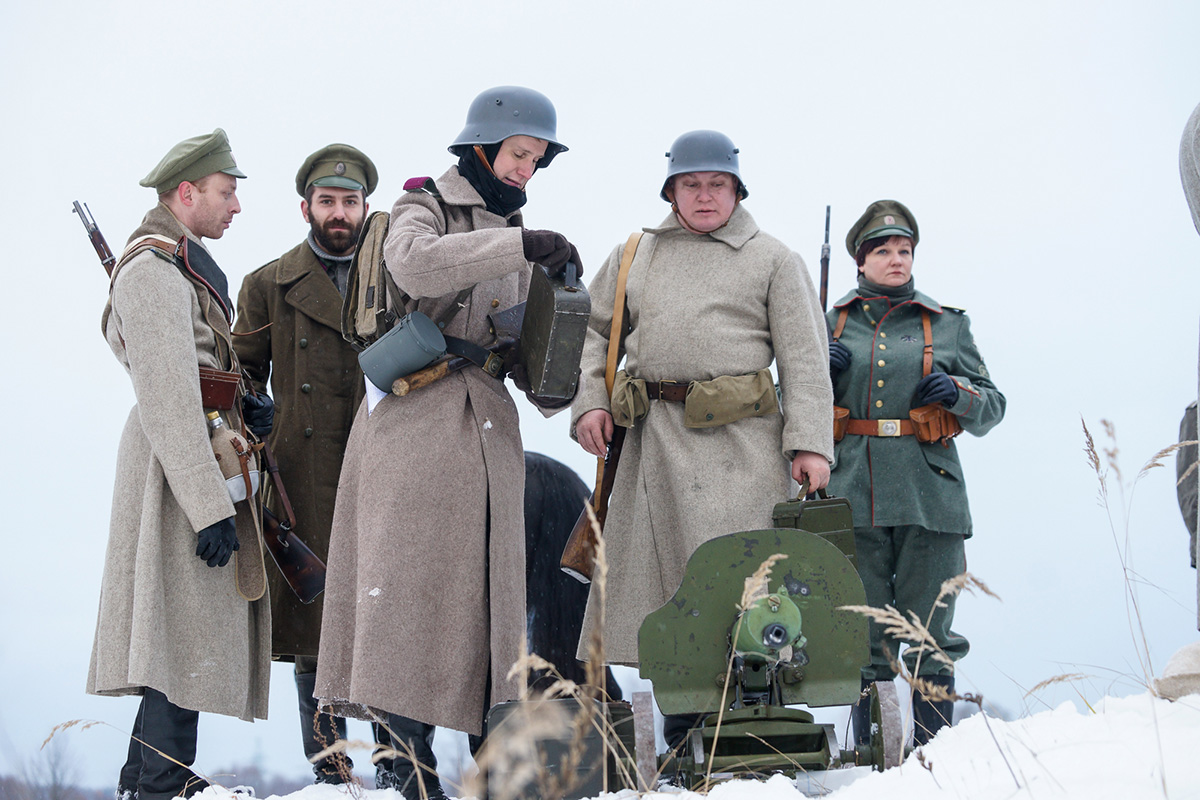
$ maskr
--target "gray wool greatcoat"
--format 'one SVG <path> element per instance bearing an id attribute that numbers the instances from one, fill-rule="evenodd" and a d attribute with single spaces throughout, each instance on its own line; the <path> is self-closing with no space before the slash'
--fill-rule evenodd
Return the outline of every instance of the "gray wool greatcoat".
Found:
<path id="1" fill-rule="evenodd" d="M 261 541 L 245 502 L 237 504 L 237 535 L 243 547 L 225 567 L 211 568 L 195 554 L 198 530 L 236 514 L 210 444 L 197 371 L 198 365 L 220 369 L 237 368 L 218 353 L 218 339 L 228 342 L 229 328 L 215 300 L 171 263 L 146 250 L 118 269 L 101 324 L 111 349 L 130 376 L 137 402 L 126 421 L 119 447 L 110 528 L 95 637 L 87 685 L 89 693 L 115 696 L 141 693 L 143 687 L 153 687 L 182 708 L 250 719 L 267 717 L 270 647 L 269 599 L 248 601 L 238 592 L 234 569 L 246 570 L 263 586 Z M 149 212 L 135 236 L 153 232 L 174 239 L 186 234 L 192 247 L 204 246 L 161 204 Z M 238 410 L 222 414 L 229 426 L 241 426 Z"/>
<path id="2" fill-rule="evenodd" d="M 359 409 L 346 450 L 331 537 L 316 696 L 339 715 L 365 717 L 380 710 L 475 734 L 481 733 L 489 679 L 491 704 L 516 698 L 520 686 L 505 675 L 520 655 L 525 621 L 525 565 L 523 521 L 524 458 L 516 408 L 503 383 L 472 366 L 406 396 L 386 395 L 369 415 L 365 401 Z M 453 166 L 435 182 L 442 201 L 422 191 L 407 192 L 394 203 L 385 250 L 386 265 L 399 288 L 415 299 L 408 304 L 435 318 L 465 287 L 475 287 L 445 332 L 484 346 L 494 343 L 486 314 L 526 299 L 531 265 L 524 260 L 519 212 L 504 218 L 487 211 L 479 195 Z"/>
<path id="3" fill-rule="evenodd" d="M 234 349 L 257 391 L 264 391 L 269 376 L 276 413 L 269 443 L 296 518 L 296 533 L 322 560 L 326 560 L 338 481 L 349 432 L 365 389 L 355 350 L 343 339 L 340 326 L 342 296 L 306 241 L 246 277 L 239 292 Z M 273 654 L 284 657 L 318 656 L 323 595 L 307 605 L 301 604 L 272 560 L 267 569 L 271 593 Z M 280 520 L 286 519 L 273 484 L 267 483 L 268 506 Z"/>
<path id="4" fill-rule="evenodd" d="M 771 527 L 773 505 L 794 496 L 790 459 L 801 449 L 832 458 L 832 393 L 829 378 L 827 336 L 812 282 L 801 258 L 775 238 L 761 231 L 748 211 L 739 204 L 725 226 L 704 236 L 690 233 L 671 214 L 661 225 L 646 230 L 628 275 L 624 370 L 637 379 L 686 381 L 752 373 L 776 363 L 782 392 L 782 414 L 746 418 L 717 428 L 686 429 L 683 403 L 652 401 L 649 413 L 627 432 L 604 531 L 608 568 L 604 638 L 607 661 L 632 665 L 638 663 L 637 634 L 645 615 L 665 604 L 679 587 L 688 559 L 701 544 L 719 535 Z M 572 435 L 579 416 L 595 408 L 611 410 L 603 376 L 622 243 L 612 253 L 589 287 L 593 308 L 583 354 L 581 386 L 572 407 Z M 587 658 L 586 645 L 598 617 L 599 595 L 593 583 L 578 656 Z"/>

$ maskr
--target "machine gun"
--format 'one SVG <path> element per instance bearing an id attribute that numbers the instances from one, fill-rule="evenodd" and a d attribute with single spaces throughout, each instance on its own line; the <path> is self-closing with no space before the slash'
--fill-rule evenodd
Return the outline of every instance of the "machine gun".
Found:
<path id="1" fill-rule="evenodd" d="M 855 704 L 861 693 L 860 669 L 869 661 L 867 619 L 840 607 L 865 604 L 865 591 L 851 560 L 854 546 L 849 504 L 842 498 L 782 503 L 775 510 L 776 529 L 731 533 L 703 543 L 690 558 L 680 588 L 669 602 L 646 618 L 639 632 L 640 673 L 653 682 L 657 703 L 664 714 L 708 715 L 703 725 L 692 730 L 674 764 L 659 767 L 674 772 L 686 788 L 710 776 L 723 778 L 832 769 L 845 764 L 870 765 L 880 770 L 899 763 L 903 753 L 901 718 L 894 685 L 880 682 L 871 687 L 872 731 L 870 744 L 841 751 L 833 724 L 817 724 L 809 711 L 787 707 L 801 704 L 811 707 Z M 742 597 L 745 583 L 766 560 L 781 555 L 766 583 L 748 602 Z"/>

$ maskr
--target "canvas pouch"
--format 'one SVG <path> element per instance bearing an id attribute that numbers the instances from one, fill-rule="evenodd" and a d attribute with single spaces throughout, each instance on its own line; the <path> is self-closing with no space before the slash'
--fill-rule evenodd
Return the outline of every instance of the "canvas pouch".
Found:
<path id="1" fill-rule="evenodd" d="M 705 428 L 718 427 L 746 418 L 777 413 L 779 409 L 773 376 L 768 368 L 755 373 L 737 376 L 722 376 L 706 381 L 694 381 L 689 385 L 684 411 L 684 425 L 690 428 Z"/>

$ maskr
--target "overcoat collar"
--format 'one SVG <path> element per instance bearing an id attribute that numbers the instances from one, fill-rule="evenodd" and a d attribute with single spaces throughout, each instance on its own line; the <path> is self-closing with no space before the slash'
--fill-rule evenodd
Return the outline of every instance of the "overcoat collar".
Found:
<path id="1" fill-rule="evenodd" d="M 914 291 L 914 296 L 910 302 L 931 312 L 939 314 L 943 313 L 942 307 L 937 301 L 919 291 Z M 856 287 L 834 303 L 833 307 L 839 309 L 850 305 L 857 300 L 868 300 L 877 299 L 877 297 L 861 293 Z"/>
<path id="2" fill-rule="evenodd" d="M 645 232 L 659 235 L 675 232 L 681 232 L 696 236 L 706 236 L 726 244 L 736 249 L 740 249 L 759 232 L 759 227 L 749 212 L 739 202 L 726 224 L 714 231 L 704 234 L 695 234 L 683 227 L 673 210 L 659 226 L 643 228 Z"/>
<path id="3" fill-rule="evenodd" d="M 453 165 L 434 182 L 444 204 L 451 206 L 470 207 L 473 219 L 478 223 L 475 229 L 497 227 L 493 222 L 489 224 L 486 220 L 504 219 L 509 227 L 522 225 L 522 216 L 520 210 L 516 210 L 505 217 L 501 217 L 487 210 L 485 202 L 468 180 L 459 174 L 457 165 Z"/>
<path id="4" fill-rule="evenodd" d="M 341 330 L 342 296 L 306 240 L 281 257 L 276 280 L 281 287 L 288 287 L 284 299 L 288 304 L 312 319 L 336 330 Z"/>

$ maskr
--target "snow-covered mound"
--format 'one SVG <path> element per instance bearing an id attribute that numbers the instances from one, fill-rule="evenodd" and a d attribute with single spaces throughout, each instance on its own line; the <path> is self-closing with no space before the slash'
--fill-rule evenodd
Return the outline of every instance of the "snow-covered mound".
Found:
<path id="1" fill-rule="evenodd" d="M 941 733 L 919 753 L 914 753 L 901 766 L 880 774 L 861 768 L 837 771 L 845 775 L 813 775 L 799 783 L 809 794 L 821 794 L 823 785 L 830 800 L 912 800 L 934 798 L 982 800 L 1129 800 L 1147 798 L 1200 798 L 1200 695 L 1191 695 L 1173 703 L 1144 694 L 1123 698 L 1106 698 L 1082 713 L 1070 704 L 1009 723 L 976 715 Z M 776 776 L 767 781 L 734 781 L 712 787 L 709 800 L 798 800 L 803 796 L 792 779 Z M 284 800 L 346 800 L 346 788 L 311 785 Z M 698 800 L 692 792 L 650 793 L 647 800 Z M 398 800 L 401 796 L 392 790 L 361 791 L 362 800 Z M 231 792 L 213 786 L 196 796 L 200 800 L 231 800 Z M 627 790 L 610 798 L 634 797 Z"/>

